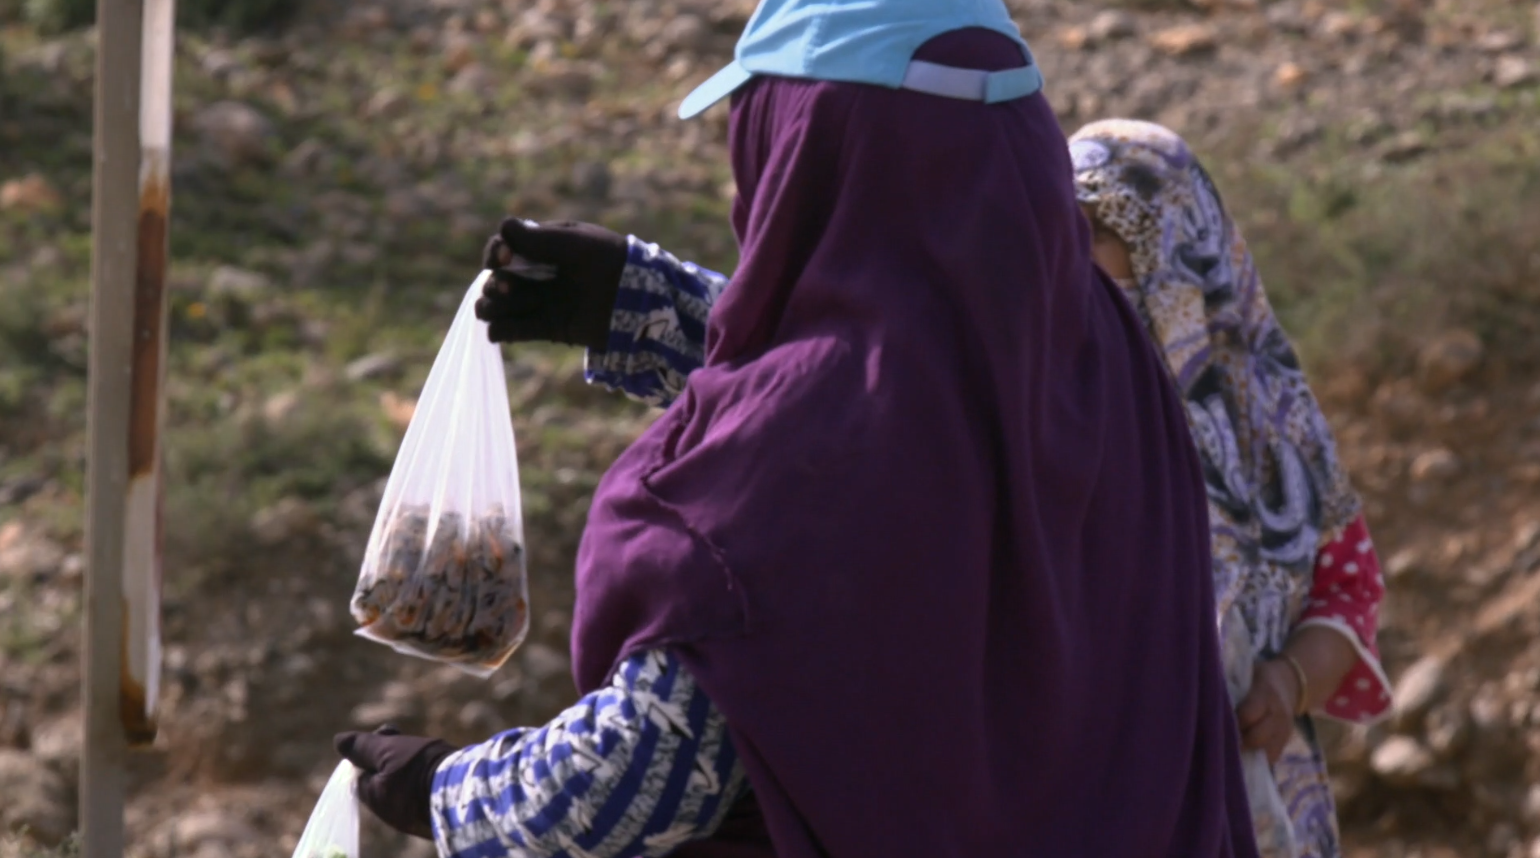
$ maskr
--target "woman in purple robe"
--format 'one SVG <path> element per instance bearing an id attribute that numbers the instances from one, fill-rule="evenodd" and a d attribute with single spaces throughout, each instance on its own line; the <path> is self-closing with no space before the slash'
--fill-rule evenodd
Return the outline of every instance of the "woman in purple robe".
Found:
<path id="1" fill-rule="evenodd" d="M 1131 308 L 1093 264 L 1062 134 L 1042 94 L 997 100 L 840 81 L 757 74 L 733 96 L 731 135 L 741 265 L 729 283 L 594 226 L 507 221 L 488 254 L 499 269 L 517 256 L 556 268 L 553 280 L 502 270 L 479 309 L 494 340 L 549 339 L 587 344 L 595 381 L 652 375 L 673 404 L 614 465 L 597 490 L 578 558 L 572 651 L 581 701 L 543 728 L 511 730 L 466 749 L 390 732 L 339 735 L 339 751 L 360 766 L 359 799 L 395 828 L 433 838 L 444 856 L 1047 856 L 1249 858 L 1256 855 L 1215 627 L 1203 483 L 1179 399 Z M 954 80 L 1024 67 L 1019 41 L 979 26 L 927 38 L 912 57 Z M 671 313 L 661 296 L 675 287 L 674 301 L 711 304 L 696 371 L 672 387 L 665 359 L 692 348 L 687 337 L 648 338 Z"/>

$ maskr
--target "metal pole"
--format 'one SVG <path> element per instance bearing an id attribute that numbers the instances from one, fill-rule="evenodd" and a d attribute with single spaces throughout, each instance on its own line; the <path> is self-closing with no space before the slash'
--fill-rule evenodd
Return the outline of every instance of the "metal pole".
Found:
<path id="1" fill-rule="evenodd" d="M 137 265 L 140 88 L 143 11 L 142 0 L 97 0 L 98 43 L 94 123 L 93 240 L 88 397 L 88 438 L 86 535 L 89 553 L 85 591 L 83 675 L 84 720 L 80 799 L 83 858 L 122 858 L 124 851 L 123 814 L 127 741 L 121 716 L 125 612 L 123 573 L 129 450 L 127 444 L 132 376 L 134 296 Z"/>

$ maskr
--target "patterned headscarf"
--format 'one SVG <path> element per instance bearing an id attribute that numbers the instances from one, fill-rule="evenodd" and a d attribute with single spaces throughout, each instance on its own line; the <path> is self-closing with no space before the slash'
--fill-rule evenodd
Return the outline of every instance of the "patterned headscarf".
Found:
<path id="1" fill-rule="evenodd" d="M 1109 120 L 1087 126 L 1070 139 L 1078 197 L 1099 223 L 1127 244 L 1135 277 L 1122 286 L 1159 348 L 1185 400 L 1192 435 L 1199 448 L 1208 494 L 1218 620 L 1232 695 L 1243 695 L 1255 659 L 1278 653 L 1286 643 L 1311 587 L 1318 550 L 1359 514 L 1360 503 L 1338 461 L 1334 441 L 1293 350 L 1267 300 L 1252 258 L 1213 183 L 1183 140 L 1166 128 L 1141 121 Z M 1341 858 L 1340 842 L 1324 757 L 1309 720 L 1303 718 L 1268 779 L 1265 758 L 1246 781 L 1260 850 L 1268 858 Z"/>
<path id="2" fill-rule="evenodd" d="M 1111 120 L 1088 125 L 1070 139 L 1078 195 L 1100 223 L 1128 245 L 1135 277 L 1125 288 L 1159 347 L 1185 399 L 1193 436 L 1200 448 L 1209 495 L 1216 592 L 1221 617 L 1234 605 L 1246 619 L 1258 654 L 1267 655 L 1282 649 L 1309 589 L 1317 550 L 1358 515 L 1360 502 L 1338 460 L 1330 429 L 1308 385 L 1295 353 L 1270 306 L 1249 251 L 1210 178 L 1182 139 L 1164 127 L 1144 122 Z"/>

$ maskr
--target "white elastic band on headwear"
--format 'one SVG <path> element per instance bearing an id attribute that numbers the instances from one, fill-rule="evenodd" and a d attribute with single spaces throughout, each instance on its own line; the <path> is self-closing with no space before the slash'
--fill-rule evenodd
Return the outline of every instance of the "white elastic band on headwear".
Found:
<path id="1" fill-rule="evenodd" d="M 1037 92 L 1042 87 L 1042 76 L 1035 65 L 995 72 L 960 68 L 914 60 L 909 65 L 901 86 L 905 89 L 955 99 L 993 103 L 1014 100 Z"/>

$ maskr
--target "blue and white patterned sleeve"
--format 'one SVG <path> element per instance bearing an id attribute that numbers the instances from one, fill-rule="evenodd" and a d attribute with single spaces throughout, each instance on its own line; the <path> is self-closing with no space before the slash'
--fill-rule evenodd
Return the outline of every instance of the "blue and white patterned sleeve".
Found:
<path id="1" fill-rule="evenodd" d="M 677 259 L 654 244 L 644 243 L 633 236 L 628 238 L 628 257 L 612 317 L 610 334 L 606 352 L 588 352 L 585 370 L 586 380 L 652 405 L 666 406 L 683 390 L 687 376 L 703 364 L 706 324 L 710 309 L 729 281 L 725 276 Z"/>
<path id="2" fill-rule="evenodd" d="M 609 686 L 588 695 L 544 727 L 511 730 L 449 756 L 435 772 L 431 804 L 436 844 L 443 858 L 491 858 L 498 855 L 531 858 L 642 858 L 666 855 L 682 844 L 714 834 L 735 801 L 749 790 L 744 770 L 728 736 L 724 718 L 674 656 L 664 649 L 633 655 L 621 665 Z"/>

